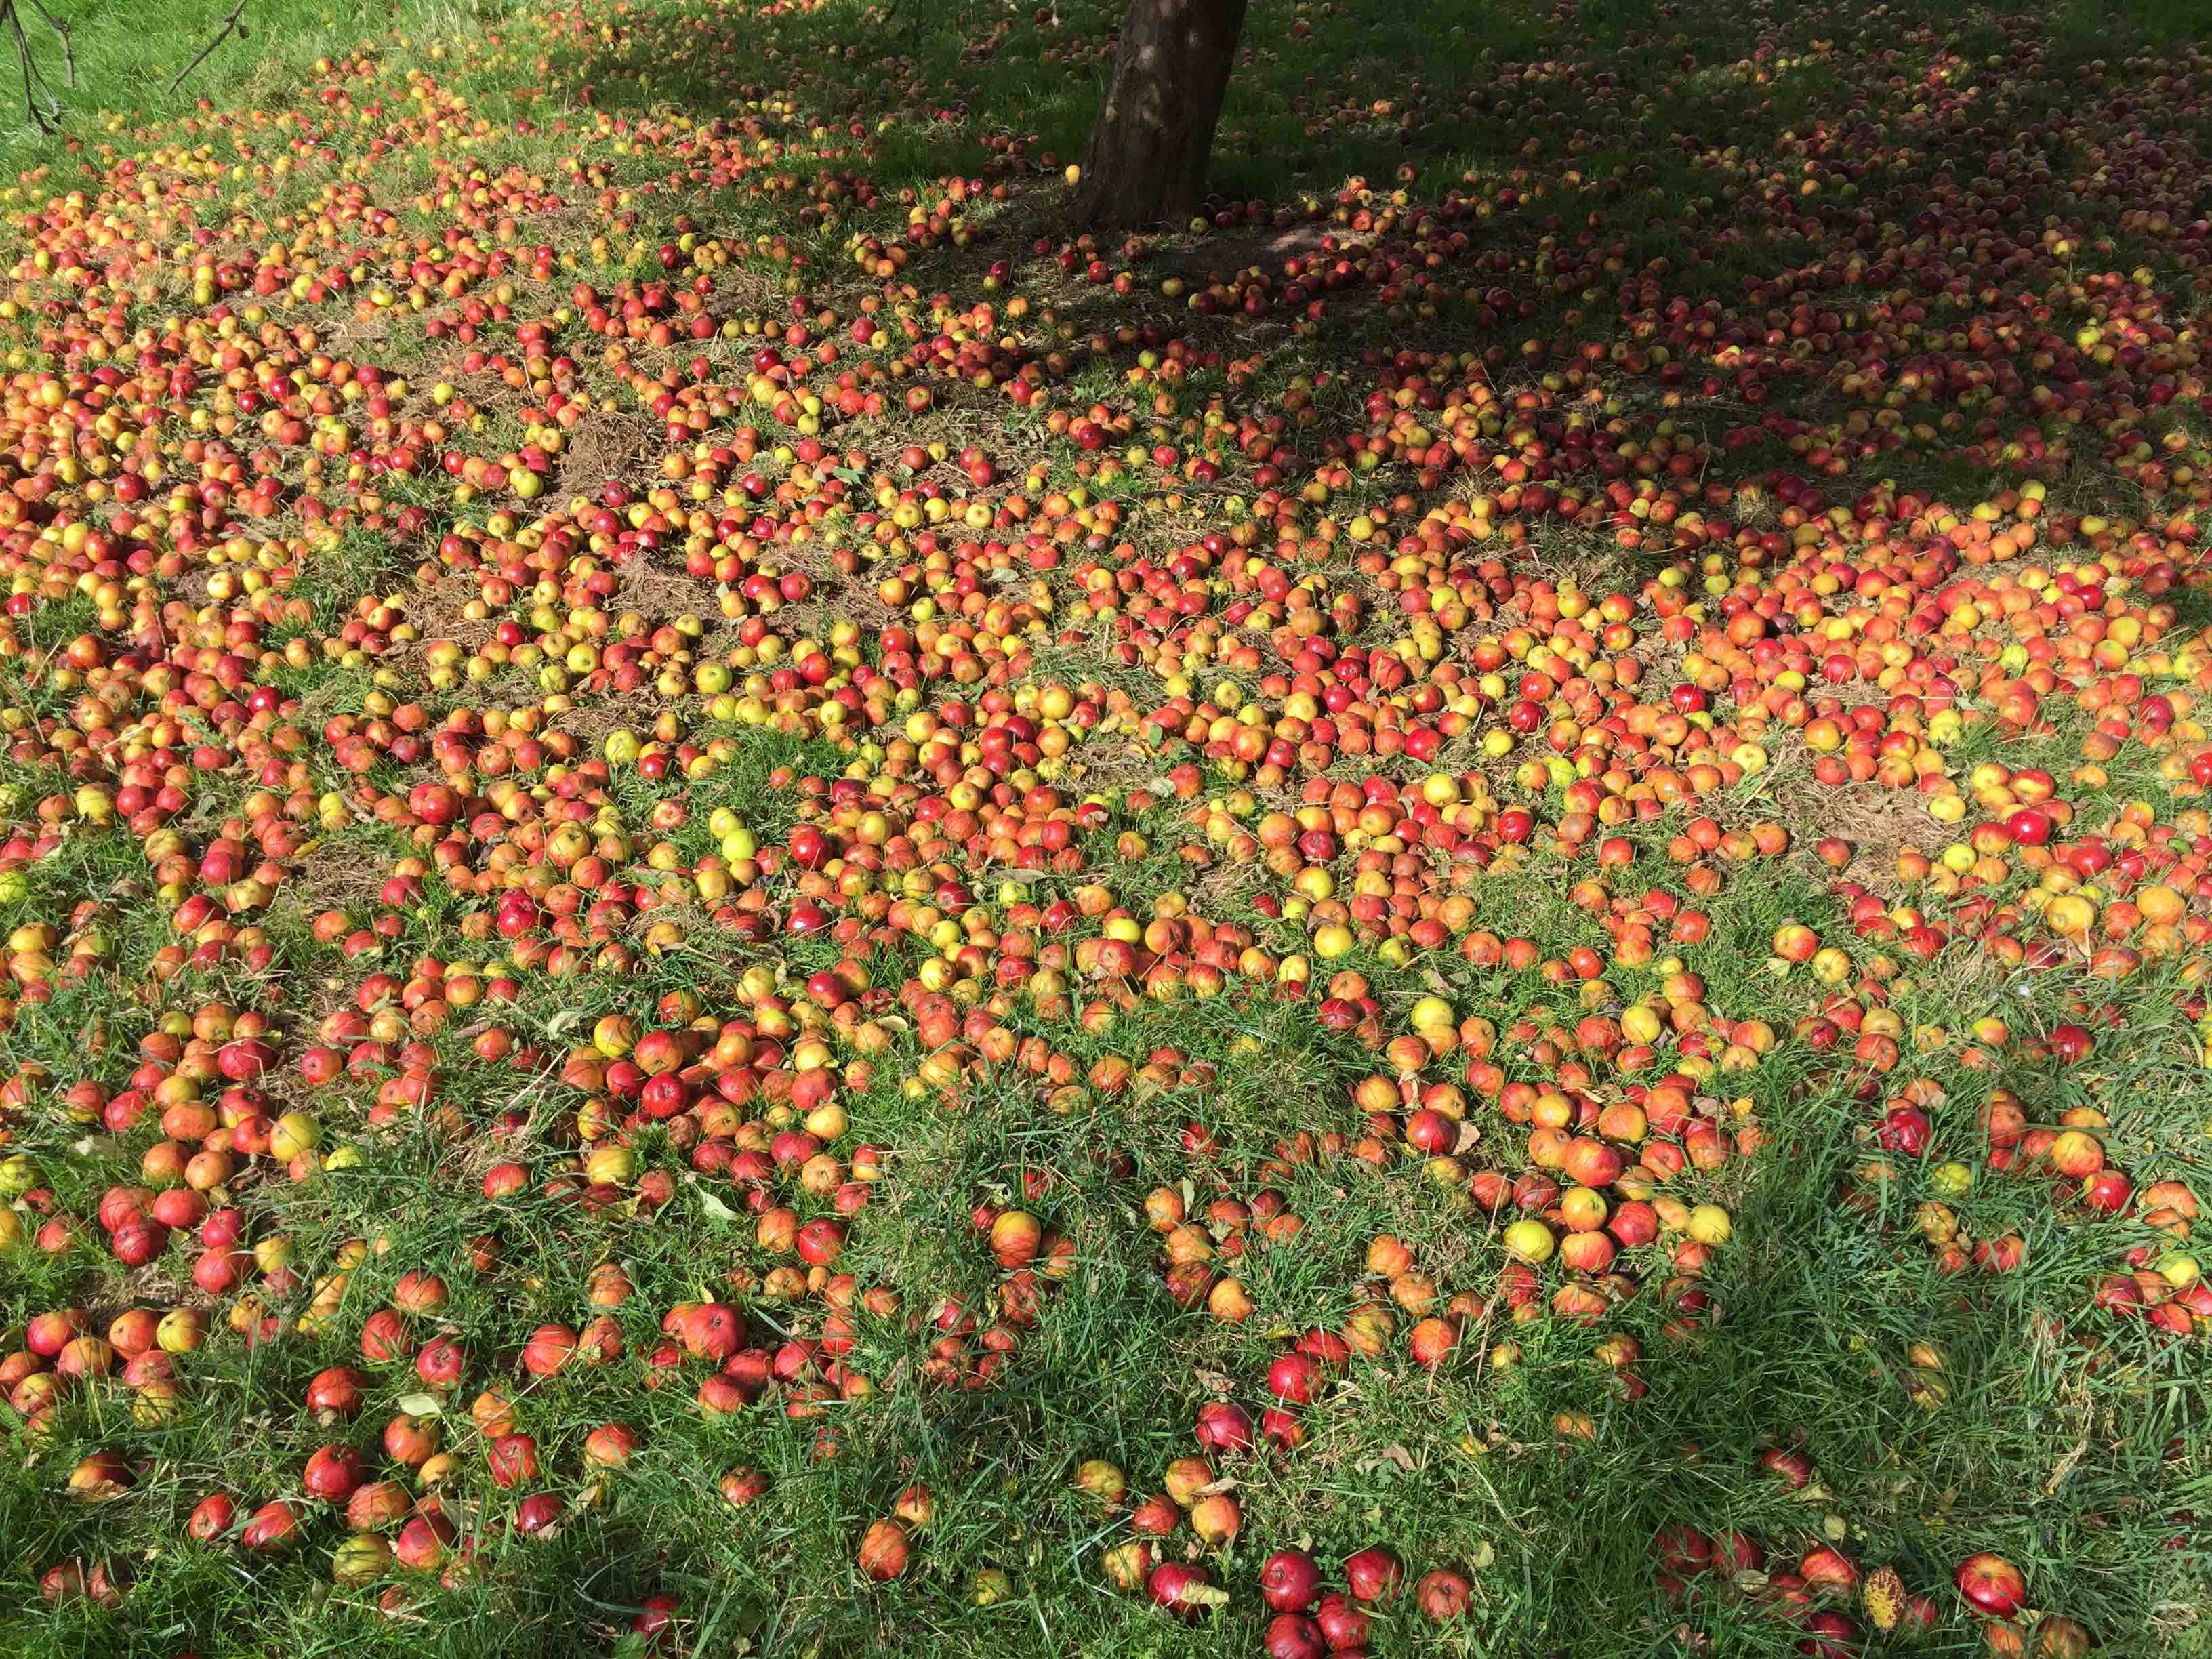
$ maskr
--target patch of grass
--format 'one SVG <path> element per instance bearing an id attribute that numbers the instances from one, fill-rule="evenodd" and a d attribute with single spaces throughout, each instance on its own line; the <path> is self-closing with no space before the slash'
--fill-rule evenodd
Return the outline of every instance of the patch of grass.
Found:
<path id="1" fill-rule="evenodd" d="M 1093 118 L 1119 3 L 266 0 L 180 94 L 169 85 L 228 5 L 85 6 L 64 139 L 9 131 L 0 776 L 0 1187 L 39 1240 L 0 1257 L 0 1356 L 52 1310 L 191 1310 L 173 1401 L 134 1371 L 0 1409 L 0 1654 L 549 1655 L 1208 1655 L 1259 1640 L 1258 1565 L 1278 1547 L 1464 1572 L 1465 1620 L 1376 1608 L 1371 1651 L 1642 1658 L 1794 1651 L 1790 1572 L 1825 1545 L 1936 1598 L 1931 1630 L 1854 1636 L 1868 1654 L 1978 1654 L 1991 1640 L 1948 1588 L 1961 1555 L 1996 1549 L 2112 1654 L 2205 1653 L 2203 1347 L 2124 1310 L 2185 1243 L 1990 1139 L 1984 1113 L 2008 1091 L 2037 1133 L 2086 1127 L 2112 1167 L 2212 1194 L 2203 1096 L 2203 562 L 2201 54 L 2182 4 L 1833 9 L 1617 0 L 1254 0 L 1214 160 L 1221 225 L 1063 252 L 1057 180 Z M 1297 1449 L 1218 1451 L 1240 1535 L 1160 1548 L 1209 1566 L 1233 1604 L 1188 1626 L 1112 1586 L 1133 1519 L 1076 1489 L 1086 1459 L 1160 1492 L 1208 1404 L 1266 1412 L 1276 1361 L 1337 1331 L 1372 1338 L 1294 1418 Z M 1609 1194 L 1663 1218 L 1605 1273 L 1515 1262 L 1506 1227 L 1561 1211 L 1555 1129 L 1638 1102 L 1684 1120 L 1606 1133 L 1651 1164 Z M 346 1444 L 452 1535 L 361 1584 L 333 1571 L 352 1523 L 301 1492 L 311 1455 Z M 126 1270 L 91 1218 L 179 1180 L 208 1106 L 233 1152 L 187 1179 L 245 1220 L 251 1266 L 188 1233 Z M 1825 781 L 1803 708 L 1832 693 L 1952 784 Z M 1984 870 L 1974 826 L 2015 808 L 1983 768 L 2056 780 L 2052 851 Z M 209 1495 L 301 1504 L 301 1540 L 268 1554 L 185 1535 Z M 1669 1526 L 1757 1542 L 1736 1577 L 1671 1584 L 1652 1540 Z M 678 1310 L 719 1300 L 742 1319 L 746 1401 L 722 1398 Z M 936 1511 L 893 1583 L 855 1560 L 863 1531 L 918 1484 Z M 2037 915 L 2075 891 L 2143 955 L 2123 980 Z M 674 1113 L 623 1025 L 693 1029 Z M 1361 815 L 1449 774 L 1451 839 Z M 1036 1273 L 994 1260 L 991 1225 L 1016 1209 L 1065 1246 Z M 1233 936 L 1225 969 L 1116 975 L 1099 946 L 1174 958 Z M 526 1492 L 493 1478 L 495 1395 L 538 1449 Z M 2162 951 L 2122 903 L 2156 875 L 2184 918 Z M 68 1563 L 131 1574 L 115 1606 L 46 1590 Z M 939 343 L 1003 350 L 1040 389 L 1029 404 Z M 388 1455 L 387 1423 L 432 1419 L 448 1468 Z M 325 1421 L 307 1392 L 334 1366 L 361 1374 L 361 1411 Z M 1447 1052 L 1388 1046 L 1436 998 L 1457 1020 Z M 1696 757 L 1723 780 L 1682 800 L 1642 781 Z M 533 1367 L 546 1328 L 589 1331 L 590 1357 Z M 128 1490 L 73 1495 L 72 1470 L 118 1455 Z M 1292 752 L 1270 772 L 1234 757 L 1252 721 Z M 1320 251 L 1372 262 L 1340 288 L 1290 261 Z M 1928 1112 L 1924 1151 L 1885 1146 L 1886 1112 Z M 465 799 L 451 820 L 399 803 L 441 780 Z M 274 1067 L 224 1044 L 270 1012 Z M 454 1388 L 416 1357 L 435 1339 L 466 1354 Z M 2039 669 L 2039 726 L 1996 718 Z M 1828 948 L 1797 967 L 1775 955 L 1790 922 Z M 1978 632 L 1936 608 L 1986 580 Z M 636 1436 L 618 1469 L 586 1451 L 610 1425 Z M 555 1528 L 518 1529 L 531 1493 L 560 1501 Z M 1295 854 L 1252 841 L 1303 808 Z"/>
<path id="2" fill-rule="evenodd" d="M 58 0 L 50 9 L 67 25 L 77 75 L 74 89 L 66 85 L 61 42 L 27 12 L 23 21 L 42 76 L 59 97 L 61 136 L 46 136 L 25 117 L 10 65 L 9 99 L 0 107 L 0 174 L 27 174 L 33 187 L 70 188 L 77 173 L 130 128 L 132 114 L 186 112 L 201 99 L 218 108 L 250 105 L 265 110 L 285 107 L 301 83 L 301 71 L 318 57 L 346 52 L 392 24 L 393 12 L 347 0 L 252 0 L 243 16 L 250 37 L 227 40 L 181 86 L 175 83 L 203 46 L 213 40 L 231 9 L 230 0 L 163 0 L 155 16 L 127 0 Z M 406 25 L 448 33 L 496 18 L 501 8 L 477 0 L 410 0 L 403 13 Z"/>

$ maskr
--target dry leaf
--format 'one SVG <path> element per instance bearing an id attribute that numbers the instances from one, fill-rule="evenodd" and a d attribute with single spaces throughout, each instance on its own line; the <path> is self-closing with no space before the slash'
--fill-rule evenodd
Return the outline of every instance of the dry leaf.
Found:
<path id="1" fill-rule="evenodd" d="M 1393 1443 L 1374 1455 L 1359 1460 L 1354 1468 L 1361 1474 L 1379 1474 L 1393 1467 L 1403 1472 L 1412 1473 L 1416 1466 L 1413 1455 L 1404 1445 Z"/>
<path id="2" fill-rule="evenodd" d="M 1905 1585 L 1893 1568 L 1885 1565 L 1873 1571 L 1862 1586 L 1862 1603 L 1866 1614 L 1876 1629 L 1886 1632 L 1895 1629 L 1901 1617 L 1905 1594 Z"/>
<path id="3" fill-rule="evenodd" d="M 2044 1486 L 2046 1497 L 2053 1496 L 2088 1449 L 2088 1440 L 2081 1439 L 2060 1457 Z"/>

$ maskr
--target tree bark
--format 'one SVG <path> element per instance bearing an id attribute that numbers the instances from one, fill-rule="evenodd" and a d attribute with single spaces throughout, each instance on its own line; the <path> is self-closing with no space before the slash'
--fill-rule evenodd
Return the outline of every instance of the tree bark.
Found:
<path id="1" fill-rule="evenodd" d="M 1204 200 L 1213 144 L 1248 0 L 1128 0 L 1112 81 L 1085 149 L 1073 212 L 1079 223 L 1097 228 L 1135 229 L 1186 221 Z"/>

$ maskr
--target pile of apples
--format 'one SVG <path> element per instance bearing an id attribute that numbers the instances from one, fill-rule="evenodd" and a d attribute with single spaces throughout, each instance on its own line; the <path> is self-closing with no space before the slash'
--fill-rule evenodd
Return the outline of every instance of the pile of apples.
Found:
<path id="1" fill-rule="evenodd" d="M 1417 165 L 1125 240 L 1009 234 L 1010 203 L 1055 201 L 1061 172 L 1037 137 L 993 134 L 982 168 L 900 192 L 871 174 L 879 134 L 754 89 L 720 117 L 599 111 L 586 70 L 606 7 L 529 9 L 570 110 L 544 171 L 454 160 L 481 121 L 455 77 L 398 48 L 318 63 L 300 116 L 255 136 L 205 113 L 144 129 L 22 195 L 0 246 L 0 1258 L 36 1285 L 0 1345 L 10 1454 L 70 1471 L 52 1498 L 118 1520 L 114 1548 L 39 1565 L 46 1599 L 124 1605 L 166 1548 L 301 1555 L 392 1612 L 589 1517 L 665 1434 L 637 1427 L 639 1391 L 679 1401 L 698 1443 L 757 1418 L 836 1460 L 884 1395 L 940 1413 L 1017 1375 L 1091 1265 L 1135 1262 L 1149 1312 L 1222 1362 L 1209 1399 L 1162 1395 L 1179 1446 L 1144 1495 L 1115 1461 L 1080 1462 L 1084 1571 L 1182 1620 L 1249 1617 L 1273 1659 L 1362 1653 L 1382 1620 L 1480 1619 L 1480 1574 L 1379 1542 L 1321 1561 L 1240 1491 L 1243 1460 L 1298 1461 L 1370 1376 L 1495 1410 L 1499 1380 L 1566 1349 L 1545 1456 L 1635 1428 L 1674 1365 L 1720 1331 L 1747 1194 L 1826 1133 L 1850 1144 L 1835 1209 L 1944 1295 L 1974 1296 L 2048 1249 L 2072 1304 L 2050 1318 L 2076 1360 L 2201 1349 L 2212 1299 L 2190 1242 L 2207 1165 L 2128 1081 L 2130 1045 L 2166 1015 L 2212 1046 L 2202 982 L 2212 937 L 2212 629 L 2203 625 L 2207 226 L 2189 137 L 2210 65 L 2049 106 L 2035 20 L 2007 20 L 2008 57 L 1969 62 L 1877 16 L 1808 48 L 1853 98 L 1849 124 L 1779 108 L 1752 60 L 1723 78 L 1779 130 L 1771 144 L 1669 138 L 1693 260 L 1646 242 L 1654 172 L 1567 159 L 1659 140 L 1625 112 L 1603 58 L 1497 66 L 1495 100 L 1564 99 L 1578 121 L 1495 177 Z M 1996 1653 L 2088 1647 L 1960 1516 L 1955 1602 L 1844 1556 L 1672 1527 L 1652 1544 L 1659 1602 L 1752 1595 L 1816 1656 L 1972 1616 Z M 195 1491 L 152 1561 L 120 1566 L 161 1431 L 208 1410 L 196 1368 L 229 1349 L 270 1349 L 303 1435 L 278 1480 Z M 1083 1125 L 1110 1193 L 1027 1164 L 937 1209 L 915 1123 Z M 934 1559 L 945 1488 L 880 1493 L 841 1558 L 883 1592 L 958 1569 L 979 1606 L 1018 1594 L 1011 1568 Z M 337 1217 L 349 1185 L 399 1172 L 466 1222 L 449 1261 Z M 640 1294 L 628 1247 L 653 1225 L 697 1227 L 702 1258 L 684 1297 Z M 1292 1025 L 1297 1075 L 1261 1126 L 1224 1096 Z M 929 1213 L 970 1279 L 902 1275 L 892 1231 Z M 1327 1183 L 1378 1196 L 1407 1225 L 1336 1237 L 1315 1199 Z M 716 1484 L 744 1525 L 786 1500 L 750 1462 Z M 574 1282 L 514 1255 L 525 1215 L 575 1257 Z M 673 1645 L 689 1618 L 672 1590 L 636 1613 L 640 1638 Z M 1918 1345 L 1904 1386 L 1944 1409 L 1943 1355 Z M 705 208 L 732 191 L 781 227 L 756 237 Z M 1320 100 L 1317 132 L 1372 117 Z M 1292 1260 L 1328 1305 L 1291 1304 Z"/>

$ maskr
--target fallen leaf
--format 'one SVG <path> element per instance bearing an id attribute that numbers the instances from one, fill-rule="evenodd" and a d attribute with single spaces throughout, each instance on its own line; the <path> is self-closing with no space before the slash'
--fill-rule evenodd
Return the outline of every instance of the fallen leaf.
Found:
<path id="1" fill-rule="evenodd" d="M 2079 1441 L 2061 1456 L 2045 1484 L 2045 1497 L 2053 1496 L 2088 1449 L 2088 1441 L 2085 1438 Z"/>
<path id="2" fill-rule="evenodd" d="M 738 1213 L 712 1193 L 701 1189 L 697 1194 L 702 1209 L 709 1216 L 720 1220 L 732 1221 L 738 1219 Z"/>
<path id="3" fill-rule="evenodd" d="M 1905 1591 L 1903 1583 L 1893 1568 L 1885 1565 L 1873 1571 L 1862 1587 L 1862 1603 L 1868 1618 L 1878 1631 L 1887 1632 L 1895 1629 L 1901 1617 Z"/>

